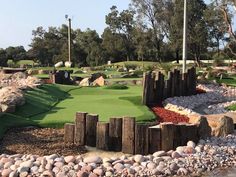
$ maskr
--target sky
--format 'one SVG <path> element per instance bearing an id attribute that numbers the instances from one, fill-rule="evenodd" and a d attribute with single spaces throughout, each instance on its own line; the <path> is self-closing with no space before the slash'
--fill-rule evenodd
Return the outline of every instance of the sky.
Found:
<path id="1" fill-rule="evenodd" d="M 127 9 L 129 4 L 129 0 L 1 0 L 0 11 L 0 48 L 6 48 L 10 46 L 16 46 L 23 45 L 26 49 L 30 48 L 27 46 L 31 43 L 32 35 L 32 30 L 36 29 L 37 27 L 42 26 L 46 29 L 50 26 L 54 26 L 58 27 L 68 22 L 65 19 L 65 14 L 68 14 L 72 19 L 72 28 L 75 29 L 79 28 L 83 30 L 87 28 L 95 29 L 101 35 L 106 25 L 105 22 L 105 17 L 110 11 L 111 5 L 116 5 L 119 10 Z"/>
<path id="2" fill-rule="evenodd" d="M 65 16 L 67 13 L 72 19 L 72 28 L 75 29 L 79 28 L 83 30 L 87 28 L 94 29 L 101 35 L 106 26 L 105 21 L 105 17 L 110 11 L 111 5 L 116 5 L 120 11 L 128 8 L 130 0 L 1 0 L 0 13 L 0 48 L 6 48 L 10 46 L 16 46 L 23 45 L 27 49 L 29 49 L 29 44 L 31 43 L 32 35 L 32 30 L 35 30 L 37 27 L 42 26 L 46 29 L 50 26 L 58 27 L 66 23 Z"/>

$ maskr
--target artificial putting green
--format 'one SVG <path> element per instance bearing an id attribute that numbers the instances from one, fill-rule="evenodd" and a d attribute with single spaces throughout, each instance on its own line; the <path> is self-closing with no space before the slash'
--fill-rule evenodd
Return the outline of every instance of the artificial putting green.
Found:
<path id="1" fill-rule="evenodd" d="M 129 86 L 129 88 L 125 90 L 117 90 L 107 89 L 103 87 L 86 87 L 80 88 L 75 86 L 53 85 L 44 85 L 39 88 L 27 91 L 25 95 L 26 97 L 26 104 L 18 108 L 14 114 L 7 114 L 1 117 L 0 132 L 0 138 L 7 129 L 11 127 L 15 127 L 33 125 L 44 127 L 62 127 L 65 123 L 74 121 L 75 113 L 79 111 L 97 114 L 100 116 L 100 121 L 108 121 L 110 117 L 130 116 L 135 117 L 138 122 L 150 121 L 155 120 L 155 115 L 145 106 L 141 104 L 142 87 L 138 86 Z"/>

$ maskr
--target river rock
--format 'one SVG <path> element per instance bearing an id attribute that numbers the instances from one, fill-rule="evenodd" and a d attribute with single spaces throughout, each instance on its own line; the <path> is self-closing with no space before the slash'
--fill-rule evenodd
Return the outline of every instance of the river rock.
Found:
<path id="1" fill-rule="evenodd" d="M 164 151 L 157 151 L 159 152 L 156 152 L 152 155 L 155 157 L 159 157 L 167 155 L 166 154 L 166 152 Z"/>
<path id="2" fill-rule="evenodd" d="M 97 156 L 92 156 L 94 157 L 88 157 L 84 158 L 84 163 L 102 163 L 102 159 L 101 158 Z"/>
<path id="3" fill-rule="evenodd" d="M 75 162 L 76 158 L 73 156 L 66 156 L 64 159 L 66 163 Z"/>
<path id="4" fill-rule="evenodd" d="M 135 162 L 136 162 L 140 163 L 144 161 L 146 159 L 141 155 L 135 155 L 134 158 Z"/>

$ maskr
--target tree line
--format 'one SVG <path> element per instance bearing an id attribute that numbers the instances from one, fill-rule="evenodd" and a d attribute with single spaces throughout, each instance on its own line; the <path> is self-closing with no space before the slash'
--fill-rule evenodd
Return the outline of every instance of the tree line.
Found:
<path id="1" fill-rule="evenodd" d="M 109 13 L 105 18 L 107 26 L 104 30 L 101 36 L 95 30 L 87 29 L 83 31 L 79 29 L 72 29 L 71 33 L 72 59 L 73 63 L 79 66 L 97 66 L 105 63 L 109 60 L 113 62 L 138 60 L 139 61 L 170 61 L 174 60 L 178 63 L 181 58 L 182 52 L 183 22 L 184 0 L 131 0 L 130 8 L 119 12 L 116 6 L 112 6 Z M 212 0 L 210 4 L 206 4 L 203 0 L 188 0 L 187 3 L 188 18 L 187 19 L 188 27 L 187 31 L 188 59 L 193 59 L 198 63 L 203 59 L 210 59 L 217 57 L 224 56 L 228 58 L 232 58 L 236 56 L 236 37 L 232 24 L 235 15 L 236 5 L 234 0 Z M 50 27 L 46 29 L 39 27 L 32 32 L 33 38 L 28 51 L 25 51 L 24 47 L 9 47 L 6 49 L 0 49 L 0 65 L 5 65 L 8 58 L 16 62 L 22 59 L 33 59 L 42 65 L 52 65 L 57 62 L 68 60 L 68 26 L 64 24 L 60 27 Z"/>

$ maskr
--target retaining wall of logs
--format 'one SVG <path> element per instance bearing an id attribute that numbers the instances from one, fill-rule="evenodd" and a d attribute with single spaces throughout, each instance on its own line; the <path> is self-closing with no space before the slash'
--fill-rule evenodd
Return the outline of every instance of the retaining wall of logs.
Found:
<path id="1" fill-rule="evenodd" d="M 142 124 L 136 123 L 135 118 L 131 117 L 115 118 L 110 118 L 109 122 L 99 122 L 99 116 L 95 114 L 91 114 L 80 112 L 76 113 L 75 123 L 66 123 L 64 127 L 65 131 L 64 140 L 66 144 L 73 144 L 79 146 L 83 146 L 85 145 L 95 147 L 99 149 L 113 151 L 122 151 L 123 153 L 134 154 L 148 154 L 153 153 L 160 150 L 164 150 L 166 151 L 174 149 L 179 146 L 187 145 L 185 144 L 190 140 L 191 140 L 197 143 L 201 137 L 202 129 L 206 129 L 199 126 L 203 124 L 181 124 L 165 123 L 158 125 L 154 123 L 150 123 Z M 203 133 L 205 137 L 205 132 L 203 132 Z"/>
<path id="2" fill-rule="evenodd" d="M 166 81 L 164 74 L 160 72 L 149 72 L 144 74 L 143 85 L 143 100 L 142 100 L 144 105 L 148 105 L 152 104 L 159 103 L 165 99 L 170 97 L 179 96 L 185 96 L 192 95 L 196 93 L 196 71 L 194 67 L 193 67 L 189 69 L 188 69 L 186 73 L 181 73 L 180 70 L 175 69 L 174 71 L 168 72 L 168 76 Z"/>

